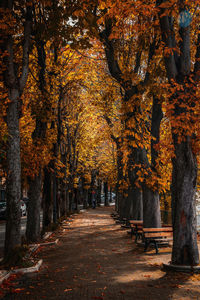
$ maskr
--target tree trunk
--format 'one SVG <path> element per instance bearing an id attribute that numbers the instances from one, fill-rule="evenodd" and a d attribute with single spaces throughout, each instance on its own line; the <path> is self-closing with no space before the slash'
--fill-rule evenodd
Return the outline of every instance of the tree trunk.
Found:
<path id="1" fill-rule="evenodd" d="M 161 223 L 160 204 L 160 200 L 158 191 L 154 191 L 146 185 L 144 185 L 143 190 L 143 227 L 146 228 L 159 228 L 161 227 Z"/>
<path id="2" fill-rule="evenodd" d="M 157 228 L 161 227 L 160 199 L 159 194 L 157 187 L 149 187 L 144 181 L 143 188 L 143 226 L 146 228 Z M 160 139 L 160 124 L 163 116 L 161 103 L 157 97 L 153 96 L 152 116 L 151 125 L 151 170 L 157 174 L 156 166 L 159 153 L 155 146 L 159 143 Z M 149 164 L 147 154 L 145 149 L 143 149 L 143 162 L 148 168 Z"/>
<path id="3" fill-rule="evenodd" d="M 66 189 L 66 206 L 67 214 L 71 213 L 70 212 L 70 205 L 69 192 L 67 187 Z"/>
<path id="4" fill-rule="evenodd" d="M 133 181 L 129 186 L 128 191 L 128 196 L 126 200 L 125 201 L 125 213 L 124 217 L 128 219 L 141 220 L 143 219 L 143 197 L 141 189 L 137 188 L 134 183 Z"/>
<path id="5" fill-rule="evenodd" d="M 0 47 L 3 65 L 3 79 L 4 85 L 8 92 L 8 97 L 10 101 L 8 104 L 6 121 L 7 123 L 8 136 L 7 149 L 7 184 L 6 188 L 7 198 L 7 216 L 4 253 L 4 259 L 9 258 L 10 254 L 15 248 L 21 244 L 21 239 L 20 232 L 21 228 L 20 209 L 21 183 L 21 170 L 20 147 L 20 134 L 19 129 L 20 107 L 21 106 L 20 99 L 27 81 L 28 76 L 29 58 L 29 52 L 32 21 L 32 7 L 31 5 L 26 8 L 22 7 L 25 14 L 18 23 L 22 22 L 23 17 L 24 29 L 20 36 L 13 34 L 12 36 L 13 29 L 15 29 L 12 24 L 9 24 L 9 30 L 3 30 L 3 34 L 1 37 Z M 7 14 L 14 17 L 13 11 L 14 9 L 14 1 L 1 1 L 0 6 L 1 10 L 1 14 Z M 18 57 L 16 62 L 17 54 L 14 53 L 14 45 L 16 36 L 18 40 L 18 45 L 20 45 L 20 39 L 21 37 L 22 52 L 22 60 Z"/>
<path id="6" fill-rule="evenodd" d="M 129 179 L 128 196 L 126 202 L 126 206 L 125 210 L 126 212 L 125 217 L 129 219 L 140 220 L 144 219 L 143 218 L 143 209 L 142 188 L 138 188 L 135 183 L 138 178 L 137 171 L 139 170 L 138 167 L 135 167 L 135 164 L 141 164 L 142 162 L 142 149 L 140 148 L 135 148 L 131 146 L 129 146 L 130 154 L 129 153 L 128 168 L 128 181 Z"/>
<path id="7" fill-rule="evenodd" d="M 20 140 L 19 123 L 18 100 L 19 95 L 18 90 L 14 89 L 10 89 L 9 98 L 12 101 L 8 104 L 7 115 L 8 141 L 7 146 L 7 172 L 8 176 L 6 186 L 7 208 L 7 220 L 6 224 L 5 245 L 5 258 L 9 256 L 10 252 L 17 246 L 21 245 L 21 238 L 20 234 L 21 226 L 20 201 L 21 191 L 21 171 L 20 148 Z"/>
<path id="8" fill-rule="evenodd" d="M 85 189 L 84 187 L 83 194 L 83 208 L 86 209 L 87 209 L 88 205 L 88 189 Z"/>
<path id="9" fill-rule="evenodd" d="M 26 238 L 28 242 L 37 242 L 40 238 L 40 219 L 41 199 L 40 201 L 41 193 L 41 170 L 40 170 L 38 175 L 36 175 L 34 179 L 29 178 L 28 180 L 29 184 L 29 188 L 28 195 L 29 199 L 28 212 L 27 219 L 26 234 Z"/>
<path id="10" fill-rule="evenodd" d="M 115 208 L 117 212 L 121 215 L 121 210 L 122 212 L 121 206 L 122 208 L 123 197 L 121 189 L 120 191 L 120 186 L 121 182 L 123 179 L 123 153 L 121 147 L 122 145 L 118 138 L 116 141 L 117 151 L 117 176 L 116 193 L 116 201 Z"/>
<path id="11" fill-rule="evenodd" d="M 111 204 L 112 200 L 112 188 L 110 186 L 109 197 L 109 201 Z"/>
<path id="12" fill-rule="evenodd" d="M 177 100 L 172 114 L 172 133 L 175 156 L 172 160 L 173 167 L 172 178 L 172 213 L 173 235 L 172 263 L 180 265 L 197 265 L 199 262 L 199 256 L 197 242 L 196 215 L 195 204 L 195 197 L 197 173 L 197 164 L 196 157 L 192 149 L 193 135 L 196 132 L 188 134 L 184 127 L 184 119 L 180 126 L 180 120 L 184 113 L 187 117 L 185 120 L 189 126 L 193 127 L 193 114 L 196 103 L 196 95 L 192 98 L 192 92 L 191 80 L 199 80 L 199 45 L 197 45 L 196 61 L 193 71 L 191 68 L 191 53 L 192 49 L 191 45 L 190 22 L 184 26 L 179 25 L 179 38 L 177 41 L 174 26 L 173 17 L 168 15 L 166 8 L 160 7 L 159 17 L 160 19 L 160 26 L 162 34 L 162 39 L 166 48 L 172 50 L 169 55 L 164 56 L 166 70 L 169 82 L 173 90 L 176 85 L 181 85 L 181 89 L 177 89 L 174 96 L 173 98 Z M 178 1 L 178 8 L 180 14 L 184 14 L 186 10 L 186 5 L 185 1 Z M 164 0 L 157 0 L 157 5 L 164 3 Z M 179 51 L 173 51 L 174 47 Z M 170 101 L 173 97 L 170 97 L 169 100 Z M 184 93 L 182 91 L 184 86 Z"/>
<path id="13" fill-rule="evenodd" d="M 104 183 L 104 194 L 105 198 L 104 202 L 105 200 L 104 205 L 107 206 L 109 205 L 108 200 L 108 183 L 106 180 Z"/>
<path id="14" fill-rule="evenodd" d="M 199 258 L 197 242 L 196 217 L 195 196 L 196 189 L 197 169 L 197 161 L 194 153 L 192 151 L 191 140 L 188 136 L 187 140 L 180 143 L 177 142 L 177 138 L 178 137 L 174 136 L 175 151 L 175 155 L 176 155 L 173 159 L 172 198 L 172 203 L 173 217 L 172 221 L 173 227 L 173 236 L 174 238 L 172 256 L 172 263 L 179 265 L 197 265 L 199 262 Z"/>
<path id="15" fill-rule="evenodd" d="M 101 188 L 102 184 L 101 179 L 98 179 L 97 195 L 97 205 L 100 206 L 101 202 Z"/>
<path id="16" fill-rule="evenodd" d="M 57 180 L 55 172 L 55 169 L 54 172 L 52 175 L 53 184 L 52 186 L 53 190 L 52 188 L 53 200 L 53 223 L 57 223 L 58 216 L 57 207 Z"/>
<path id="17" fill-rule="evenodd" d="M 67 215 L 67 204 L 66 189 L 66 185 L 62 179 L 61 184 L 61 215 L 62 217 Z"/>
<path id="18" fill-rule="evenodd" d="M 43 230 L 44 232 L 45 228 L 49 226 L 53 221 L 53 208 L 52 193 L 51 194 L 52 187 L 51 189 L 52 183 L 51 178 L 51 174 L 47 168 L 45 168 L 44 171 L 44 177 L 43 196 Z"/>

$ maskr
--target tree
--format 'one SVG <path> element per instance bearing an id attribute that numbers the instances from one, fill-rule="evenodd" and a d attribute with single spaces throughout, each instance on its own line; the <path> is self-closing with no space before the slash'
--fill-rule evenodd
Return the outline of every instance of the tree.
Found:
<path id="1" fill-rule="evenodd" d="M 195 24 L 191 24 L 192 20 L 191 11 L 197 10 L 198 2 L 190 3 L 187 1 L 181 0 L 174 3 L 167 1 L 157 1 L 157 6 L 164 49 L 163 50 L 166 70 L 169 86 L 170 95 L 168 97 L 168 114 L 171 122 L 174 152 L 174 156 L 172 160 L 173 167 L 172 176 L 172 201 L 173 223 L 173 234 L 174 238 L 172 256 L 172 264 L 179 265 L 197 265 L 199 262 L 199 257 L 197 244 L 196 223 L 195 198 L 197 171 L 197 163 L 195 147 L 197 132 L 195 126 L 197 114 L 199 117 L 198 102 L 198 96 L 196 88 L 199 84 L 199 78 L 200 66 L 199 62 L 200 52 L 200 45 L 199 47 L 200 35 L 194 31 L 191 33 L 190 29 L 194 29 Z M 191 37 L 194 32 L 196 33 L 197 47 L 192 44 Z M 193 19 L 197 22 L 198 16 L 198 11 Z M 175 22 L 175 17 L 179 19 L 179 23 Z M 191 67 L 194 62 L 194 69 Z"/>
<path id="2" fill-rule="evenodd" d="M 1 44 L 1 53 L 4 59 L 3 64 L 3 82 L 8 94 L 9 101 L 7 107 L 7 112 L 6 119 L 8 132 L 7 151 L 7 183 L 6 187 L 7 203 L 7 214 L 6 231 L 5 244 L 4 259 L 8 258 L 14 249 L 21 244 L 21 238 L 20 231 L 21 227 L 20 222 L 21 215 L 20 210 L 21 182 L 21 171 L 20 148 L 20 134 L 19 129 L 20 107 L 21 106 L 20 99 L 22 94 L 28 77 L 29 55 L 31 33 L 32 21 L 32 4 L 28 1 L 23 1 L 20 7 L 16 2 L 10 0 L 8 1 L 2 1 L 0 6 L 1 12 L 1 31 L 2 35 Z"/>

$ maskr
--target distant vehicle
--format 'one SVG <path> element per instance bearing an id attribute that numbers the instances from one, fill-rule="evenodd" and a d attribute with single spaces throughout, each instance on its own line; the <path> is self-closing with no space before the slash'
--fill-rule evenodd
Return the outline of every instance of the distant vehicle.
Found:
<path id="1" fill-rule="evenodd" d="M 23 197 L 22 199 L 26 205 L 26 209 L 28 207 L 29 199 L 28 197 Z"/>
<path id="2" fill-rule="evenodd" d="M 112 199 L 115 200 L 116 199 L 116 195 L 113 191 L 112 193 Z"/>
<path id="3" fill-rule="evenodd" d="M 21 216 L 26 216 L 27 212 L 26 205 L 24 201 L 22 200 L 20 200 L 20 206 Z"/>
<path id="4" fill-rule="evenodd" d="M 0 202 L 0 218 L 1 220 L 5 220 L 6 218 L 6 202 Z M 21 216 L 26 216 L 27 212 L 26 205 L 23 200 L 20 200 L 20 208 Z"/>
<path id="5" fill-rule="evenodd" d="M 6 218 L 6 202 L 0 202 L 0 218 L 1 220 L 5 220 Z"/>
<path id="6" fill-rule="evenodd" d="M 105 194 L 101 194 L 101 202 L 104 202 L 105 200 Z M 116 198 L 116 195 L 113 191 L 112 193 L 112 200 L 113 202 Z M 110 201 L 110 194 L 108 191 L 108 201 Z"/>

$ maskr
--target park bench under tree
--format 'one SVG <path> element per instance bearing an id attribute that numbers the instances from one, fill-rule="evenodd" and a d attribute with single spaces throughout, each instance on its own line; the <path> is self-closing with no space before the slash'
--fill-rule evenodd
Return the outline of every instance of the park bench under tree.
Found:
<path id="1" fill-rule="evenodd" d="M 158 254 L 159 251 L 158 250 L 159 246 L 165 246 L 169 245 L 169 242 L 173 240 L 173 232 L 172 227 L 164 227 L 162 228 L 143 228 L 143 234 L 144 246 L 144 251 L 147 251 L 149 245 L 152 244 L 154 245 L 156 250 L 156 254 Z"/>

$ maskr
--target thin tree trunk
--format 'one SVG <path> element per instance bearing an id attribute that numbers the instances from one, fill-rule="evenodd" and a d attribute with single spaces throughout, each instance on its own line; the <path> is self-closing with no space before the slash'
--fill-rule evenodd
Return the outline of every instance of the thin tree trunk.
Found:
<path id="1" fill-rule="evenodd" d="M 38 175 L 36 175 L 34 179 L 29 178 L 28 180 L 29 184 L 29 189 L 28 193 L 29 199 L 28 212 L 27 219 L 26 234 L 26 238 L 28 242 L 37 242 L 40 238 L 40 221 L 41 197 L 41 188 L 42 182 L 41 177 L 41 170 L 40 170 Z"/>
<path id="2" fill-rule="evenodd" d="M 157 228 L 161 227 L 160 199 L 158 189 L 159 188 L 153 187 L 149 187 L 144 181 L 143 188 L 143 224 L 144 228 Z M 152 172 L 157 173 L 156 168 L 157 161 L 159 153 L 155 146 L 159 143 L 160 139 L 160 124 L 163 116 L 161 103 L 157 97 L 153 96 L 152 116 L 151 125 L 151 168 Z M 143 149 L 143 162 L 148 168 L 149 164 L 147 154 L 145 149 Z"/>
<path id="3" fill-rule="evenodd" d="M 120 143 L 118 139 L 116 140 L 117 152 L 117 176 L 116 193 L 116 204 L 115 208 L 117 212 L 118 212 L 120 216 L 123 210 L 121 209 L 122 205 L 123 197 L 121 189 L 120 191 L 120 186 L 123 179 L 123 153 L 121 149 L 121 141 Z"/>
<path id="4" fill-rule="evenodd" d="M 107 206 L 109 205 L 108 198 L 108 183 L 106 180 L 104 183 L 104 194 L 105 198 L 104 202 L 105 200 L 104 205 Z"/>
<path id="5" fill-rule="evenodd" d="M 67 215 L 67 206 L 66 191 L 66 185 L 63 181 L 62 179 L 61 184 L 61 215 L 62 217 Z"/>
<path id="6" fill-rule="evenodd" d="M 112 188 L 110 186 L 109 199 L 110 204 L 112 201 Z"/>
<path id="7" fill-rule="evenodd" d="M 51 192 L 52 188 L 51 187 L 52 185 L 51 174 L 47 168 L 45 168 L 44 171 L 44 177 L 43 196 L 43 232 L 53 221 L 53 204 Z"/>
<path id="8" fill-rule="evenodd" d="M 102 186 L 101 188 L 102 184 L 101 179 L 98 179 L 97 195 L 97 205 L 100 206 L 101 202 L 101 190 Z"/>
<path id="9" fill-rule="evenodd" d="M 53 190 L 52 188 L 53 200 L 53 223 L 57 223 L 58 216 L 57 207 L 57 180 L 55 172 L 52 174 L 53 184 L 52 186 Z"/>

